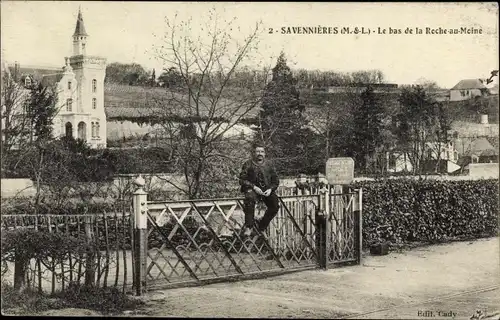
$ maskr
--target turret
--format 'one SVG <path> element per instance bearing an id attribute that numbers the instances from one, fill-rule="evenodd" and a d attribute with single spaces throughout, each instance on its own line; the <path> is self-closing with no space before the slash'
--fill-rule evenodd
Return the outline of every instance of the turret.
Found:
<path id="1" fill-rule="evenodd" d="M 84 25 L 83 17 L 80 9 L 79 8 L 78 16 L 76 24 L 76 27 L 73 36 L 73 54 L 74 56 L 81 55 L 86 55 L 86 46 L 88 34 L 86 32 Z"/>

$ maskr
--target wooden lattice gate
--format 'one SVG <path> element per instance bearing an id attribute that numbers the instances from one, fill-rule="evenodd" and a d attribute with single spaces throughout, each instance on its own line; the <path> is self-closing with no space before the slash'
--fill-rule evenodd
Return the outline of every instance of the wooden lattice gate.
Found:
<path id="1" fill-rule="evenodd" d="M 212 282 L 259 277 L 293 271 L 322 267 L 341 262 L 359 262 L 360 253 L 360 191 L 338 195 L 328 193 L 320 193 L 313 195 L 285 196 L 280 197 L 280 209 L 263 236 L 245 238 L 240 233 L 244 222 L 243 199 L 217 199 L 155 202 L 147 201 L 147 194 L 140 188 L 134 196 L 135 220 L 135 270 L 134 284 L 137 294 L 141 294 L 143 290 L 158 287 L 163 288 L 203 284 Z"/>

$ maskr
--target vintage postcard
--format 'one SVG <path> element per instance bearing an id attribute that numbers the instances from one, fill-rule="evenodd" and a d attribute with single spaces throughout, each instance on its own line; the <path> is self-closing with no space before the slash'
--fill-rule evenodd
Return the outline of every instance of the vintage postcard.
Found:
<path id="1" fill-rule="evenodd" d="M 7 315 L 76 316 L 112 316 L 363 319 L 500 319 L 499 271 L 499 49 L 498 2 L 394 2 L 235 2 L 1 1 L 1 312 Z"/>

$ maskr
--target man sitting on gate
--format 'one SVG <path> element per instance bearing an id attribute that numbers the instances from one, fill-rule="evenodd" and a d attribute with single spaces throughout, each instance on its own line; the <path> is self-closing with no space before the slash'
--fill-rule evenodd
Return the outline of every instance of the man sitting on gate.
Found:
<path id="1" fill-rule="evenodd" d="M 267 208 L 265 214 L 257 223 L 257 230 L 261 233 L 266 229 L 279 210 L 279 199 L 276 193 L 279 183 L 279 179 L 275 169 L 269 161 L 265 160 L 265 150 L 263 144 L 254 144 L 252 159 L 247 160 L 243 165 L 239 176 L 240 190 L 245 195 L 244 204 L 245 223 L 243 235 L 250 236 L 252 232 L 252 228 L 254 224 L 255 208 L 257 200 L 263 201 Z"/>

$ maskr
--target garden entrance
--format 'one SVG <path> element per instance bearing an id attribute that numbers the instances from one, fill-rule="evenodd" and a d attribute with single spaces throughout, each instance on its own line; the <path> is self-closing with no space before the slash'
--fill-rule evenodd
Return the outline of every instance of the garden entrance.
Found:
<path id="1" fill-rule="evenodd" d="M 147 193 L 140 188 L 134 195 L 135 241 L 135 265 L 134 286 L 138 295 L 146 289 L 174 287 L 205 284 L 215 282 L 262 277 L 294 271 L 317 268 L 323 268 L 344 263 L 359 263 L 361 248 L 361 189 L 335 194 L 327 188 L 314 194 L 280 196 L 280 210 L 265 232 L 254 237 L 243 237 L 240 232 L 244 224 L 243 199 L 237 198 L 154 202 L 147 200 Z M 256 217 L 264 213 L 265 207 L 258 204 Z"/>

